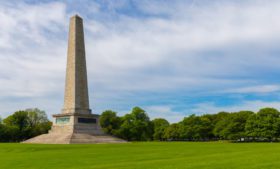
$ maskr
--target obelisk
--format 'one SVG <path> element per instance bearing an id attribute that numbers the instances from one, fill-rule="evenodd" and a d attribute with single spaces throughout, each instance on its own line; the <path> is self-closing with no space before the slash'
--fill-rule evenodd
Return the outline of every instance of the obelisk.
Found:
<path id="1" fill-rule="evenodd" d="M 48 134 L 44 134 L 30 139 L 23 142 L 24 143 L 36 143 L 57 144 L 90 143 L 114 143 L 125 142 L 124 140 L 111 136 L 105 134 L 102 130 L 99 124 L 99 115 L 95 114 L 92 114 L 89 105 L 88 87 L 87 78 L 86 59 L 83 26 L 83 22 L 82 18 L 77 15 L 70 18 L 69 35 L 68 46 L 67 59 L 66 78 L 65 82 L 64 105 L 61 113 L 53 115 L 54 121 L 51 129 Z"/>
<path id="2" fill-rule="evenodd" d="M 70 17 L 67 57 L 66 78 L 65 82 L 64 105 L 61 113 L 53 115 L 55 122 L 54 120 L 53 130 L 60 130 L 63 132 L 85 133 L 98 134 L 102 134 L 101 128 L 99 127 L 98 120 L 98 115 L 92 114 L 89 105 L 88 87 L 87 78 L 86 59 L 84 38 L 83 25 L 83 19 L 77 15 Z"/>
<path id="3" fill-rule="evenodd" d="M 88 90 L 87 81 L 87 71 L 86 67 L 85 48 L 84 41 L 83 22 L 82 18 L 76 15 L 71 17 L 70 21 L 69 32 L 68 49 L 67 60 L 66 81 L 65 88 L 64 107 L 62 113 L 76 113 L 89 114 L 92 112 L 89 108 Z"/>

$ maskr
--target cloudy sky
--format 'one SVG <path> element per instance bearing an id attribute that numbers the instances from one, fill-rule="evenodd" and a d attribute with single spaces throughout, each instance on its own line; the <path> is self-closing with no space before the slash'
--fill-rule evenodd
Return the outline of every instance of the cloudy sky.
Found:
<path id="1" fill-rule="evenodd" d="M 31 0 L 19 1 L 0 1 L 0 116 L 5 117 L 15 111 L 32 107 L 37 107 L 46 111 L 48 115 L 60 113 L 63 103 L 67 45 L 67 38 L 69 19 L 73 14 L 79 14 L 84 20 L 90 103 L 93 112 L 98 114 L 107 109 L 115 110 L 121 115 L 130 111 L 132 107 L 139 106 L 146 110 L 151 118 L 163 117 L 172 122 L 176 122 L 191 114 L 215 113 L 221 111 L 257 110 L 262 107 L 274 107 L 280 109 L 280 0 L 274 0 L 140 0 L 99 0 L 61 1 L 43 0 L 39 1 Z"/>

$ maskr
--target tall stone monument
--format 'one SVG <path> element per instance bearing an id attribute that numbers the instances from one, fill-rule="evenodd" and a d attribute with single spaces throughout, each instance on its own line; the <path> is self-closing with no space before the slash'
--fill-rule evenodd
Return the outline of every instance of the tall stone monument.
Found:
<path id="1" fill-rule="evenodd" d="M 84 36 L 83 27 L 83 22 L 82 18 L 77 15 L 70 18 L 69 35 L 68 46 L 67 61 L 66 80 L 65 87 L 64 106 L 61 113 L 53 115 L 54 120 L 52 128 L 48 134 L 44 134 L 30 139 L 23 142 L 24 143 L 36 143 L 59 144 L 84 143 L 107 143 L 124 142 L 126 141 L 104 134 L 99 124 L 99 115 L 95 114 L 92 114 L 89 105 L 89 99 L 88 94 L 86 61 L 85 52 Z"/>

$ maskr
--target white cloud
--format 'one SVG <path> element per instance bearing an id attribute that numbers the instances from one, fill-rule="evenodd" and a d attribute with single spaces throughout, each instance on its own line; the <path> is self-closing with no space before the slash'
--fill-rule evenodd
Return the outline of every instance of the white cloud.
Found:
<path id="1" fill-rule="evenodd" d="M 36 107 L 43 108 L 52 114 L 61 111 L 66 61 L 68 18 L 73 11 L 84 14 L 84 19 L 87 59 L 90 88 L 94 93 L 90 94 L 91 106 L 99 112 L 101 107 L 109 107 L 116 104 L 126 104 L 126 99 L 137 106 L 140 99 L 145 103 L 146 97 L 136 97 L 140 92 L 164 92 L 183 91 L 188 95 L 192 95 L 196 91 L 202 91 L 207 95 L 218 91 L 229 93 L 268 93 L 280 91 L 278 84 L 265 78 L 272 73 L 280 71 L 278 64 L 280 60 L 279 56 L 270 54 L 279 49 L 277 45 L 280 40 L 280 24 L 278 20 L 280 5 L 280 1 L 248 1 L 240 3 L 230 2 L 201 3 L 192 1 L 188 2 L 184 1 L 169 2 L 159 5 L 153 1 L 141 1 L 136 4 L 141 12 L 146 14 L 146 17 L 126 14 L 119 14 L 114 8 L 120 9 L 128 5 L 122 3 L 121 5 L 111 4 L 109 11 L 103 11 L 102 7 L 96 3 L 92 3 L 83 11 L 68 9 L 78 6 L 79 4 L 68 6 L 64 3 L 58 2 L 39 3 L 31 4 L 17 2 L 12 5 L 0 4 L 1 25 L 0 30 L 0 100 L 8 100 L 0 106 L 0 110 L 5 112 L 12 111 L 16 108 Z M 147 106 L 147 111 L 155 112 L 152 116 L 157 117 L 159 112 L 165 113 L 159 114 L 171 121 L 181 118 L 181 113 L 174 111 L 176 105 L 160 105 L 159 107 Z M 25 101 L 19 101 L 16 106 L 10 103 L 19 98 L 25 98 Z M 216 110 L 214 106 L 208 105 L 209 112 Z M 92 102 L 100 97 L 100 101 Z M 100 17 L 93 21 L 94 16 Z M 159 105 L 156 103 L 148 103 L 152 105 Z M 82 8 L 87 6 L 81 3 Z"/>
<path id="2" fill-rule="evenodd" d="M 34 5 L 30 5 L 23 3 L 18 2 L 13 7 L 6 5 L 8 6 L 0 6 L 1 25 L 0 30 L 0 38 L 1 36 L 0 44 L 0 48 L 13 50 L 14 51 L 20 47 L 26 47 L 27 44 L 38 43 L 48 43 L 49 40 L 44 31 L 49 31 L 53 33 L 58 32 L 62 27 L 61 26 L 65 24 L 65 4 L 56 2 Z M 52 9 L 52 12 L 49 10 Z M 27 47 L 30 48 L 30 46 Z"/>
<path id="3" fill-rule="evenodd" d="M 278 85 L 262 85 L 260 86 L 256 86 L 244 87 L 232 89 L 226 91 L 224 92 L 235 93 L 261 93 L 259 94 L 264 93 L 278 92 L 280 90 L 280 86 Z"/>
<path id="4" fill-rule="evenodd" d="M 168 121 L 172 123 L 181 121 L 187 115 L 185 115 L 181 112 L 179 112 L 172 110 L 171 106 L 161 105 L 158 105 L 154 106 L 149 106 L 144 108 L 148 114 L 151 119 L 160 118 L 164 118 L 168 120 Z"/>
<path id="5" fill-rule="evenodd" d="M 192 109 L 191 112 L 199 114 L 206 114 L 208 113 L 212 114 L 217 113 L 223 111 L 230 112 L 234 112 L 246 110 L 251 111 L 257 112 L 259 109 L 267 107 L 272 107 L 277 109 L 280 110 L 280 102 L 278 101 L 264 101 L 256 100 L 254 101 L 245 101 L 239 104 L 232 105 L 226 106 L 218 106 L 211 102 L 203 103 L 196 105 L 195 108 Z"/>
<path id="6" fill-rule="evenodd" d="M 230 3 L 216 4 L 203 7 L 196 7 L 186 11 L 181 9 L 182 4 L 175 3 L 172 9 L 176 9 L 177 13 L 173 16 L 170 11 L 166 13 L 171 17 L 163 18 L 153 17 L 146 19 L 142 19 L 130 17 L 122 17 L 116 22 L 110 24 L 99 22 L 96 25 L 102 28 L 97 30 L 92 26 L 88 27 L 88 32 L 94 32 L 95 36 L 87 37 L 88 55 L 93 57 L 88 59 L 93 65 L 91 69 L 92 77 L 99 79 L 101 83 L 111 84 L 117 81 L 122 88 L 134 90 L 150 88 L 155 91 L 154 84 L 156 84 L 158 90 L 177 89 L 181 86 L 188 86 L 188 88 L 194 88 L 201 83 L 198 79 L 210 79 L 216 84 L 222 81 L 229 79 L 233 76 L 256 76 L 260 69 L 256 70 L 258 67 L 268 69 L 275 68 L 280 59 L 272 56 L 268 57 L 265 51 L 270 49 L 267 46 L 280 39 L 280 25 L 277 21 L 277 17 L 280 7 L 280 3 L 276 1 L 270 3 L 249 1 L 251 2 L 241 5 Z M 253 46 L 257 44 L 262 47 L 255 50 L 250 50 L 249 44 Z M 220 53 L 209 55 L 208 51 L 221 51 Z M 181 85 L 176 82 L 178 79 L 183 83 Z M 176 18 L 178 12 L 181 17 Z M 192 84 L 193 80 L 198 83 Z M 165 79 L 169 83 L 164 83 Z M 246 79 L 243 83 L 247 83 Z"/>

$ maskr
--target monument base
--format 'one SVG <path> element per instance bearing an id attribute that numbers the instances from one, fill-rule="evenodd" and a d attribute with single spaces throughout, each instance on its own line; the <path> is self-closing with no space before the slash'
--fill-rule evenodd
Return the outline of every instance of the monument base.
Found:
<path id="1" fill-rule="evenodd" d="M 40 135 L 39 136 L 32 138 L 22 142 L 22 143 L 41 144 L 89 144 L 108 143 L 125 143 L 127 142 L 123 140 L 112 136 L 106 135 L 93 135 L 81 133 L 50 133 L 46 134 Z"/>
<path id="2" fill-rule="evenodd" d="M 126 141 L 106 134 L 103 132 L 99 124 L 99 115 L 91 114 L 87 114 L 70 113 L 66 114 L 61 114 L 53 115 L 54 119 L 53 125 L 51 129 L 48 134 L 43 134 L 33 138 L 26 140 L 21 143 L 27 143 L 50 144 L 82 144 L 105 143 L 125 143 Z"/>

